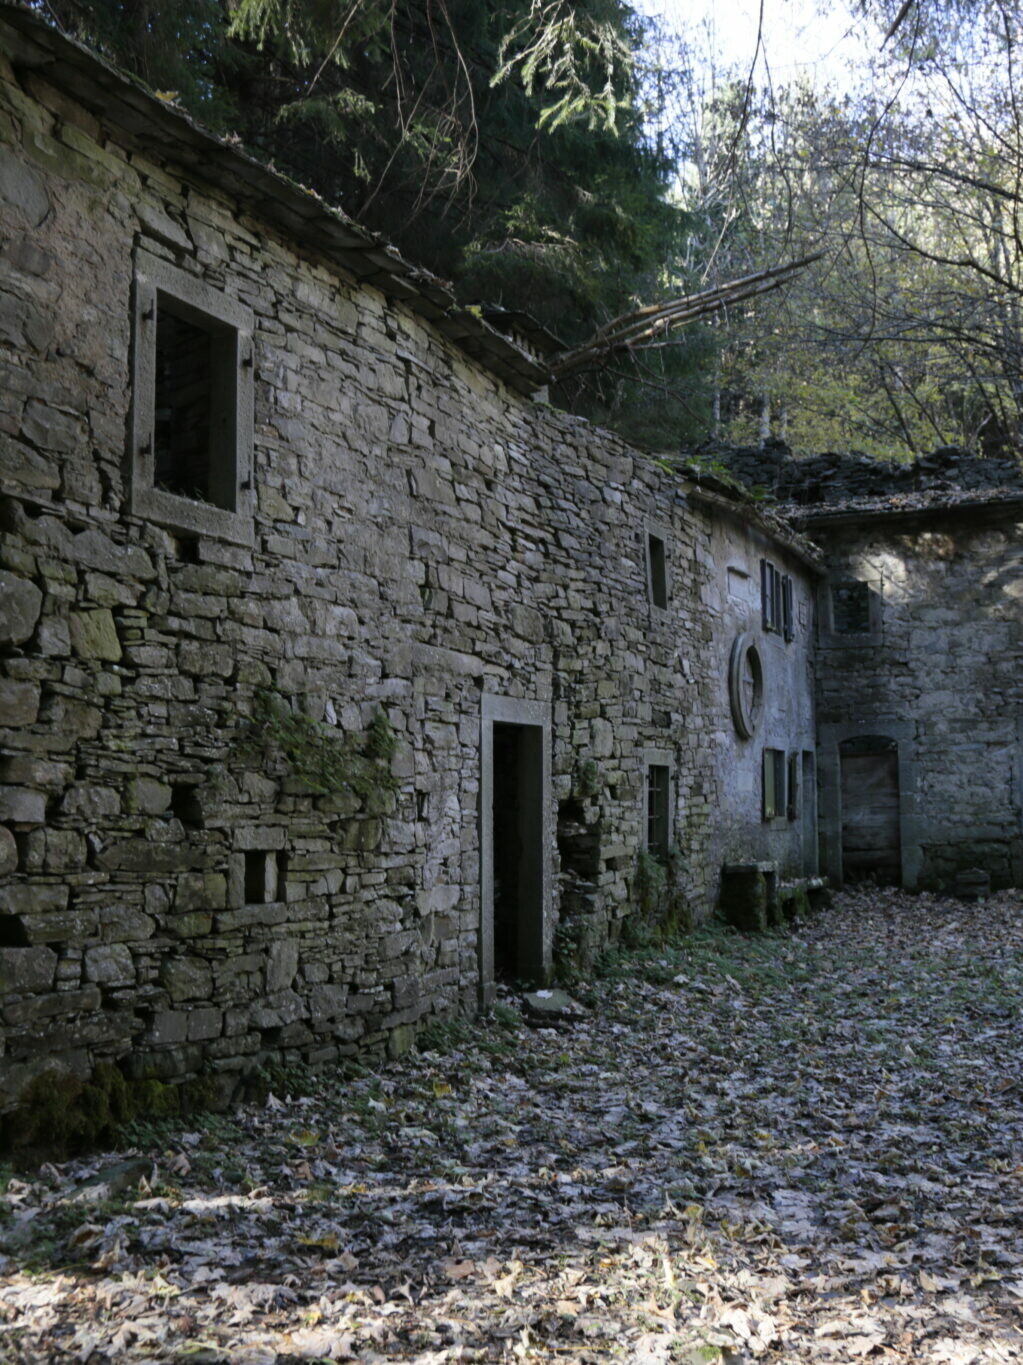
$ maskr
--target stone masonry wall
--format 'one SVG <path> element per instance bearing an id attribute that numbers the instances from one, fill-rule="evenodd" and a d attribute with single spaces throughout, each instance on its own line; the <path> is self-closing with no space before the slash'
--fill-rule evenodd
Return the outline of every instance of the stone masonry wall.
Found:
<path id="1" fill-rule="evenodd" d="M 559 840 L 546 851 L 562 881 L 563 918 L 593 944 L 615 936 L 629 909 L 641 831 L 646 752 L 671 751 L 681 891 L 698 914 L 714 902 L 721 857 L 762 833 L 751 801 L 760 744 L 732 752 L 722 637 L 732 632 L 723 547 L 755 559 L 771 537 L 689 503 L 677 482 L 607 433 L 517 397 L 411 313 L 275 234 L 226 196 L 138 153 L 64 94 L 0 61 L 0 475 L 0 1007 L 4 1105 L 43 1067 L 56 1063 L 85 1075 L 99 1059 L 119 1059 L 136 1078 L 211 1075 L 228 1098 L 240 1074 L 268 1055 L 293 1054 L 316 1064 L 358 1048 L 401 1048 L 428 1014 L 475 1007 L 480 995 L 480 711 L 483 692 L 551 704 Z M 124 454 L 131 413 L 133 275 L 139 248 L 252 310 L 254 393 L 252 545 L 185 533 L 131 513 Z M 355 740 L 382 712 L 397 738 L 392 789 L 314 795 L 278 760 L 245 749 L 246 725 L 261 687 Z M 672 590 L 668 611 L 651 609 L 646 592 L 646 524 L 666 526 Z M 800 702 L 771 721 L 777 730 L 810 726 L 808 630 L 788 647 Z M 799 836 L 787 828 L 770 833 L 772 853 L 792 860 Z M 811 580 L 793 557 L 801 601 Z"/>
<path id="2" fill-rule="evenodd" d="M 851 579 L 867 582 L 880 601 L 872 639 L 821 634 L 817 708 L 824 761 L 836 765 L 839 737 L 896 735 L 902 757 L 904 874 L 911 884 L 927 887 L 951 886 L 958 871 L 978 867 L 989 871 L 993 886 L 1023 885 L 1023 526 L 1019 509 L 994 506 L 920 515 L 911 521 L 875 516 L 840 525 L 812 524 L 812 533 L 827 550 L 832 581 Z M 840 811 L 825 811 L 825 843 L 833 846 L 831 874 L 840 875 L 840 847 L 835 841 Z"/>

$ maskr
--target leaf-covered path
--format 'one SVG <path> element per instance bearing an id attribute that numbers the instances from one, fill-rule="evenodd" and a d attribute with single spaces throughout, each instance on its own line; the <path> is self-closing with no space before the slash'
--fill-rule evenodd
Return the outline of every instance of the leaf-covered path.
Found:
<path id="1" fill-rule="evenodd" d="M 712 930 L 619 963 L 584 992 L 584 1019 L 532 1029 L 507 1005 L 482 1026 L 449 1026 L 416 1055 L 330 1085 L 313 1098 L 283 1100 L 189 1128 L 137 1134 L 138 1149 L 11 1179 L 0 1209 L 0 1361 L 261 1363 L 303 1360 L 824 1361 L 974 1362 L 1023 1359 L 1023 1101 L 1019 1030 L 1023 961 L 1023 897 L 1005 894 L 979 907 L 886 893 L 841 896 L 833 909 L 794 933 L 755 939 Z"/>

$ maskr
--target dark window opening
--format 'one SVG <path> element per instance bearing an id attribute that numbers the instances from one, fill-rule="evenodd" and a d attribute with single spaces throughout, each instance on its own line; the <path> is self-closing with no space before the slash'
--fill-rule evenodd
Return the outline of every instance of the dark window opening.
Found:
<path id="1" fill-rule="evenodd" d="M 795 821 L 800 816 L 800 786 L 802 757 L 800 753 L 793 753 L 788 756 L 787 799 L 786 808 L 788 821 Z"/>
<path id="2" fill-rule="evenodd" d="M 182 824 L 188 827 L 198 828 L 203 826 L 203 814 L 198 785 L 189 783 L 173 785 L 170 806 L 171 812 Z"/>
<path id="3" fill-rule="evenodd" d="M 781 580 L 781 604 L 782 632 L 787 642 L 793 640 L 795 632 L 794 627 L 794 606 L 793 583 L 790 576 L 784 575 Z"/>
<path id="4" fill-rule="evenodd" d="M 251 850 L 244 853 L 244 898 L 246 904 L 264 904 L 285 899 L 289 860 L 286 851 L 268 852 L 264 850 Z"/>
<path id="5" fill-rule="evenodd" d="M 245 880 L 244 895 L 246 904 L 263 904 L 272 898 L 268 894 L 268 863 L 267 854 L 263 851 L 246 851 L 245 856 Z"/>
<path id="6" fill-rule="evenodd" d="M 658 608 L 666 609 L 668 605 L 666 555 L 665 540 L 651 532 L 648 536 L 647 552 L 648 556 L 648 582 L 650 603 Z"/>
<path id="7" fill-rule="evenodd" d="M 659 858 L 667 858 L 670 839 L 670 772 L 666 765 L 650 764 L 647 769 L 646 812 L 646 850 Z"/>
<path id="8" fill-rule="evenodd" d="M 234 346 L 233 330 L 191 313 L 160 294 L 157 303 L 155 371 L 155 406 L 153 436 L 154 486 L 172 494 L 234 510 L 235 498 L 233 471 L 223 470 L 223 458 L 214 459 L 214 451 L 223 452 L 233 438 L 233 392 L 229 392 Z"/>
<path id="9" fill-rule="evenodd" d="M 762 614 L 762 626 L 765 631 L 780 631 L 782 627 L 782 600 L 783 594 L 780 574 L 775 565 L 766 560 L 761 560 Z"/>
<path id="10" fill-rule="evenodd" d="M 763 758 L 763 820 L 769 820 L 784 815 L 786 810 L 786 756 L 783 750 L 765 748 Z"/>
<path id="11" fill-rule="evenodd" d="M 833 630 L 837 633 L 846 634 L 864 634 L 870 632 L 870 590 L 866 582 L 850 582 L 833 583 L 831 590 Z"/>

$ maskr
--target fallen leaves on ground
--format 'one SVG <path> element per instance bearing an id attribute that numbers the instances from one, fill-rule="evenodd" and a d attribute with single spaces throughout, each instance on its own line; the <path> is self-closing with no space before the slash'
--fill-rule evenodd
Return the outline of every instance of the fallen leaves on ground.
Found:
<path id="1" fill-rule="evenodd" d="M 792 932 L 749 937 L 718 929 L 608 962 L 605 976 L 575 992 L 588 1008 L 583 1018 L 532 1028 L 507 1002 L 486 1022 L 438 1027 L 409 1058 L 325 1081 L 313 1096 L 285 1098 L 179 1129 L 138 1130 L 135 1150 L 54 1166 L 9 1181 L 0 1205 L 0 1360 L 24 1362 L 179 1362 L 183 1365 L 280 1365 L 301 1361 L 479 1361 L 792 1362 L 929 1362 L 951 1365 L 1023 1359 L 1020 1002 L 1023 979 L 1023 897 L 1006 892 L 980 905 L 879 891 L 839 896 L 834 908 Z"/>

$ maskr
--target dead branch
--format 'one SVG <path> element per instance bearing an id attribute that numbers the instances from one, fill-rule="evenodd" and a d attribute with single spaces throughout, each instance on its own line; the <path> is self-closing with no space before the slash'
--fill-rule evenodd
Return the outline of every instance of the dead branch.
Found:
<path id="1" fill-rule="evenodd" d="M 684 295 L 662 303 L 647 305 L 616 317 L 584 343 L 563 353 L 551 365 L 551 376 L 559 380 L 617 352 L 636 350 L 663 337 L 666 332 L 745 300 L 780 287 L 797 273 L 823 256 L 824 252 L 817 252 L 792 262 L 750 275 L 692 295 Z"/>

